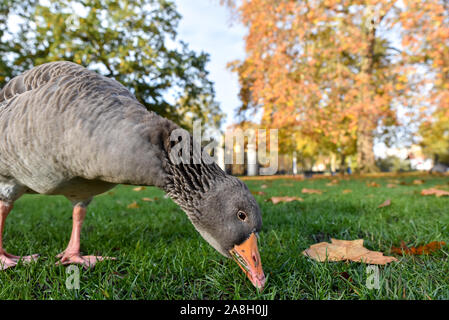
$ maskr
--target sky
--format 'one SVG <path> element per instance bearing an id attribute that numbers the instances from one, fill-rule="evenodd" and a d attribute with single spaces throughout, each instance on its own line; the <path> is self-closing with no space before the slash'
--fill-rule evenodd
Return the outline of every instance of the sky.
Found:
<path id="1" fill-rule="evenodd" d="M 211 73 L 209 79 L 214 82 L 216 94 L 216 100 L 225 114 L 225 119 L 222 128 L 227 128 L 225 127 L 233 122 L 234 110 L 240 106 L 238 76 L 226 68 L 227 63 L 237 59 L 242 60 L 245 56 L 244 45 L 245 47 L 244 37 L 246 33 L 244 26 L 235 21 L 231 21 L 231 16 L 228 8 L 220 5 L 218 0 L 175 0 L 178 12 L 183 16 L 178 27 L 178 40 L 182 40 L 189 44 L 189 47 L 197 52 L 203 51 L 210 54 L 210 61 L 206 69 Z"/>

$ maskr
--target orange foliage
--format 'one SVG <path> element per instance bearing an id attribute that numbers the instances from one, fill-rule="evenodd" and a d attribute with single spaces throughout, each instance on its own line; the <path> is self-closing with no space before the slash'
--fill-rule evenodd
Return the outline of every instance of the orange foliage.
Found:
<path id="1" fill-rule="evenodd" d="M 376 49 L 371 45 L 382 42 L 378 37 L 370 38 L 372 19 L 376 25 L 389 12 L 392 6 L 390 1 L 291 1 L 243 0 L 237 9 L 241 20 L 249 29 L 246 44 L 247 57 L 245 61 L 237 61 L 230 64 L 231 68 L 239 74 L 242 89 L 241 97 L 244 102 L 244 110 L 255 108 L 263 108 L 263 122 L 275 127 L 300 131 L 302 136 L 315 140 L 331 151 L 349 155 L 355 151 L 355 142 L 363 120 L 363 132 L 373 131 L 380 120 L 394 116 L 390 106 L 395 91 L 393 86 L 391 73 L 395 69 L 378 61 L 369 61 L 369 56 L 373 56 Z M 291 139 L 292 135 L 287 135 L 286 139 Z M 379 11 L 381 16 L 376 16 Z"/>
<path id="2" fill-rule="evenodd" d="M 359 162 L 375 160 L 369 153 L 373 143 L 373 131 L 380 124 L 392 125 L 396 123 L 395 102 L 408 106 L 417 114 L 423 114 L 428 105 L 444 108 L 449 116 L 449 2 L 439 0 L 420 1 L 408 0 L 401 1 L 379 0 L 320 0 L 306 1 L 288 0 L 278 1 L 256 0 L 221 0 L 230 6 L 239 19 L 248 29 L 245 60 L 230 63 L 231 69 L 238 73 L 241 87 L 240 95 L 243 102 L 240 112 L 263 110 L 263 124 L 289 131 L 279 143 L 295 147 L 294 139 L 306 139 L 319 145 L 319 149 L 343 155 L 366 153 L 358 157 Z M 417 77 L 417 72 L 424 64 L 431 70 L 436 72 L 434 79 Z M 430 81 L 433 85 L 432 95 L 415 94 Z M 391 38 L 400 39 L 401 46 L 394 42 Z"/>
<path id="3" fill-rule="evenodd" d="M 446 243 L 442 241 L 433 241 L 425 245 L 420 246 L 416 247 L 408 247 L 403 240 L 400 247 L 392 247 L 391 250 L 394 253 L 402 255 L 416 255 L 429 254 L 440 249 L 444 246 L 446 245 Z"/>

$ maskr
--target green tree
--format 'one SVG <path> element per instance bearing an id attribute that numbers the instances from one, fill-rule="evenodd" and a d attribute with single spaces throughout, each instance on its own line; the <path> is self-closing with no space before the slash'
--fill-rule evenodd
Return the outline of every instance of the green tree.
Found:
<path id="1" fill-rule="evenodd" d="M 449 164 L 449 115 L 442 110 L 439 110 L 433 114 L 431 119 L 423 122 L 419 129 L 419 133 L 422 139 L 420 144 L 425 154 L 433 158 L 435 165 L 439 162 Z"/>
<path id="2" fill-rule="evenodd" d="M 28 25 L 18 23 L 18 20 L 29 20 L 31 16 L 31 11 L 35 4 L 35 0 L 26 0 L 22 1 L 18 0 L 0 0 L 0 87 L 1 87 L 14 76 L 17 74 L 19 69 L 15 64 L 20 63 L 19 56 L 23 55 L 25 46 L 23 40 L 27 33 L 25 29 Z M 16 28 L 20 28 L 19 34 L 14 34 L 10 23 L 13 19 L 16 24 Z M 26 68 L 30 66 L 25 64 L 21 67 Z"/>
<path id="3" fill-rule="evenodd" d="M 86 0 L 82 1 L 56 0 L 45 2 L 22 1 L 20 6 L 28 8 L 26 12 L 19 8 L 7 7 L 8 0 L 1 0 L 0 10 L 3 14 L 0 23 L 0 34 L 1 38 L 8 14 L 21 13 L 20 30 L 14 33 L 6 29 L 15 40 L 9 44 L 1 40 L 0 51 L 1 56 L 14 52 L 1 60 L 1 71 L 4 76 L 3 82 L 32 66 L 51 61 L 62 60 L 73 61 L 119 81 L 131 91 L 143 105 L 163 116 L 171 119 L 189 129 L 191 120 L 201 119 L 207 127 L 218 127 L 223 116 L 218 105 L 214 100 L 213 84 L 208 78 L 206 67 L 210 57 L 205 53 L 197 53 L 189 49 L 186 43 L 177 40 L 177 26 L 181 17 L 177 11 L 173 1 L 163 0 Z"/>

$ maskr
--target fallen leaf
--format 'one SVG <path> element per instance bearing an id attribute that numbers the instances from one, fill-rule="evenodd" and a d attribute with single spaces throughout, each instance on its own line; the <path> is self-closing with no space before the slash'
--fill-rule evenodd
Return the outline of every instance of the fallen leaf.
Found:
<path id="1" fill-rule="evenodd" d="M 394 253 L 402 255 L 416 255 L 429 254 L 440 249 L 444 246 L 446 245 L 446 243 L 442 241 L 435 241 L 428 243 L 428 244 L 416 247 L 408 247 L 403 240 L 402 242 L 401 240 L 401 246 L 399 247 L 392 247 L 391 250 Z"/>
<path id="2" fill-rule="evenodd" d="M 402 182 L 400 180 L 394 179 L 389 179 L 388 182 L 392 184 L 399 184 Z"/>
<path id="3" fill-rule="evenodd" d="M 418 185 L 420 185 L 424 183 L 424 181 L 419 179 L 417 179 L 413 181 L 413 184 Z"/>
<path id="4" fill-rule="evenodd" d="M 135 209 L 140 207 L 135 201 L 134 202 L 128 205 L 127 208 L 131 209 Z"/>
<path id="5" fill-rule="evenodd" d="M 378 183 L 374 182 L 368 182 L 365 184 L 369 187 L 380 187 L 380 185 Z"/>
<path id="6" fill-rule="evenodd" d="M 339 180 L 335 179 L 326 184 L 326 186 L 335 186 L 339 184 Z"/>
<path id="7" fill-rule="evenodd" d="M 305 201 L 302 198 L 298 197 L 291 197 L 286 196 L 282 197 L 273 197 L 268 200 L 271 200 L 273 204 L 276 204 L 282 202 L 302 201 Z"/>
<path id="8" fill-rule="evenodd" d="M 142 197 L 142 201 L 150 202 L 155 201 L 155 199 L 149 198 L 148 197 L 144 197 L 143 199 Z"/>
<path id="9" fill-rule="evenodd" d="M 389 199 L 388 198 L 385 202 L 378 206 L 378 208 L 381 208 L 386 207 L 391 205 L 391 200 Z"/>
<path id="10" fill-rule="evenodd" d="M 139 187 L 132 188 L 134 189 L 132 190 L 137 192 L 147 189 L 145 187 L 141 186 Z"/>
<path id="11" fill-rule="evenodd" d="M 350 189 L 346 189 L 342 191 L 343 194 L 347 194 L 352 192 L 352 190 Z"/>
<path id="12" fill-rule="evenodd" d="M 396 188 L 397 186 L 398 185 L 389 183 L 388 185 L 387 183 L 387 188 Z"/>
<path id="13" fill-rule="evenodd" d="M 262 191 L 252 191 L 250 192 L 254 195 L 262 195 L 260 196 L 265 195 L 266 195 L 266 193 Z"/>
<path id="14" fill-rule="evenodd" d="M 262 186 L 261 184 L 261 189 L 265 189 L 269 187 L 265 184 L 263 184 Z"/>
<path id="15" fill-rule="evenodd" d="M 352 283 L 353 281 L 349 274 L 350 273 L 344 272 L 339 272 L 341 273 L 337 273 L 337 275 L 346 280 Z"/>
<path id="16" fill-rule="evenodd" d="M 434 188 L 429 188 L 431 189 L 424 189 L 421 191 L 421 195 L 427 196 L 428 195 L 435 195 L 438 197 L 445 196 L 449 196 L 449 192 L 447 191 Z"/>
<path id="17" fill-rule="evenodd" d="M 393 261 L 397 261 L 396 257 L 384 256 L 382 252 L 372 251 L 364 247 L 363 246 L 363 239 L 353 240 L 343 240 L 331 239 L 331 243 L 325 242 L 318 243 L 311 246 L 303 252 L 303 255 L 307 256 L 317 261 L 322 262 L 327 260 L 330 261 L 341 261 L 348 260 L 356 262 L 361 262 L 369 264 L 378 264 L 383 265 Z"/>
<path id="18" fill-rule="evenodd" d="M 302 191 L 302 193 L 307 194 L 322 194 L 323 191 L 317 189 L 313 189 L 303 188 Z"/>

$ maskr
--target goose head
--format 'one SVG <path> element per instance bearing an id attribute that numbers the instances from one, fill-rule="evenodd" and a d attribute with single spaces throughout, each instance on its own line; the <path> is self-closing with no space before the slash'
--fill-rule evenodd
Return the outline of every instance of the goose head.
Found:
<path id="1" fill-rule="evenodd" d="M 225 257 L 234 259 L 250 280 L 255 287 L 262 290 L 266 282 L 257 245 L 258 234 L 262 226 L 261 210 L 253 196 L 245 184 L 237 178 L 226 174 L 216 165 L 211 166 L 186 166 L 181 170 L 183 178 L 179 179 L 177 191 L 169 193 L 173 200 L 182 207 L 196 229 L 207 242 Z"/>
<path id="2" fill-rule="evenodd" d="M 265 277 L 263 271 L 257 244 L 258 234 L 262 226 L 261 212 L 257 203 L 245 184 L 236 178 L 229 176 L 219 183 L 212 189 L 205 193 L 197 209 L 201 212 L 199 220 L 194 223 L 194 226 L 207 242 L 219 252 L 226 257 L 234 259 L 252 282 L 257 288 L 262 289 L 265 283 Z"/>

